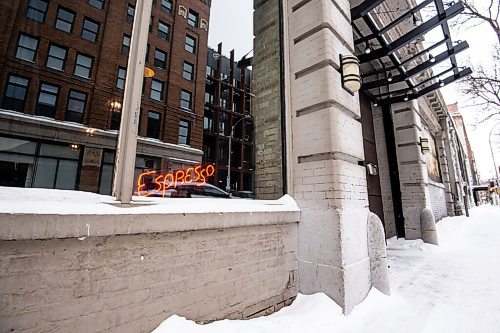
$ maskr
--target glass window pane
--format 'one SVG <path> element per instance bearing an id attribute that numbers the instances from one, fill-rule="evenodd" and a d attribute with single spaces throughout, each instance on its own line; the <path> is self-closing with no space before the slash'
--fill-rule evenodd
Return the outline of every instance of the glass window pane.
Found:
<path id="1" fill-rule="evenodd" d="M 54 188 L 54 182 L 56 174 L 57 163 L 56 159 L 40 157 L 37 162 L 34 182 L 32 187 L 43 188 Z"/>
<path id="2" fill-rule="evenodd" d="M 97 191 L 101 194 L 107 195 L 111 195 L 112 190 L 113 166 L 114 165 L 105 164 L 102 166 L 101 179 L 100 177 L 99 191 Z"/>
<path id="3" fill-rule="evenodd" d="M 73 159 L 78 160 L 79 158 L 80 153 L 80 149 L 72 150 L 69 146 L 55 145 L 42 143 L 40 146 L 40 155 L 42 156 L 46 156 L 62 158 Z"/>
<path id="4" fill-rule="evenodd" d="M 57 176 L 55 188 L 60 189 L 72 190 L 76 189 L 76 180 L 78 168 L 78 161 L 59 160 L 59 166 L 57 172 Z"/>
<path id="5" fill-rule="evenodd" d="M 11 152 L 30 154 L 35 154 L 36 147 L 36 143 L 28 141 L 16 139 L 1 137 L 0 138 L 0 151 Z"/>

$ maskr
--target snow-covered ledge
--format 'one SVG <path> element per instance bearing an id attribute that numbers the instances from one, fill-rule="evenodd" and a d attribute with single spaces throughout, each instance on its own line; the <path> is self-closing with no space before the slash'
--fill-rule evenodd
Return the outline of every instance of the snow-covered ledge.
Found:
<path id="1" fill-rule="evenodd" d="M 278 200 L 212 199 L 198 198 L 187 199 L 181 198 L 170 199 L 156 198 L 134 197 L 134 202 L 129 205 L 121 205 L 114 201 L 112 197 L 85 192 L 56 190 L 16 188 L 0 187 L 0 240 L 16 240 L 90 237 L 135 234 L 172 232 L 239 227 L 255 225 L 266 225 L 296 223 L 300 220 L 300 212 L 294 200 L 290 196 L 285 196 Z"/>

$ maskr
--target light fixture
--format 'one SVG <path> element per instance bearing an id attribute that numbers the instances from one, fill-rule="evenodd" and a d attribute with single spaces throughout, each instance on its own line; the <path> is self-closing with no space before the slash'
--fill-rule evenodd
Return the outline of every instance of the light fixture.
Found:
<path id="1" fill-rule="evenodd" d="M 408 101 L 409 99 L 408 95 L 406 92 L 404 99 L 404 101 Z"/>
<path id="2" fill-rule="evenodd" d="M 387 77 L 387 81 L 389 82 L 392 82 L 393 78 L 392 73 L 389 72 Z"/>
<path id="3" fill-rule="evenodd" d="M 365 47 L 365 54 L 370 54 L 372 50 L 371 48 L 371 44 L 368 42 L 366 42 Z"/>
<path id="4" fill-rule="evenodd" d="M 373 104 L 376 108 L 378 106 L 378 102 L 376 99 Z"/>
<path id="5" fill-rule="evenodd" d="M 79 145 L 77 144 L 70 144 L 70 146 L 69 146 L 71 150 L 77 150 L 79 149 Z"/>
<path id="6" fill-rule="evenodd" d="M 115 100 L 111 100 L 113 101 L 109 102 L 109 105 L 111 109 L 111 111 L 116 112 L 122 111 L 121 110 L 122 105 L 119 101 Z"/>
<path id="7" fill-rule="evenodd" d="M 439 80 L 439 86 L 442 87 L 446 84 L 441 80 Z"/>
<path id="8" fill-rule="evenodd" d="M 361 85 L 361 78 L 359 72 L 359 62 L 358 58 L 352 55 L 340 55 L 341 69 L 341 83 L 343 88 L 348 91 L 352 95 L 360 89 Z"/>
<path id="9" fill-rule="evenodd" d="M 155 74 L 154 70 L 151 69 L 147 67 L 144 67 L 144 77 L 146 78 L 150 78 L 155 76 Z"/>
<path id="10" fill-rule="evenodd" d="M 421 25 L 422 23 L 421 17 L 420 19 L 415 13 L 412 13 L 413 23 L 414 26 L 417 27 Z"/>
<path id="11" fill-rule="evenodd" d="M 91 128 L 89 127 L 85 129 L 85 133 L 90 136 L 93 136 L 96 130 L 95 128 Z"/>
<path id="12" fill-rule="evenodd" d="M 427 138 L 422 138 L 421 136 L 420 140 L 421 152 L 424 154 L 428 152 L 430 152 L 430 148 L 429 139 Z"/>
<path id="13" fill-rule="evenodd" d="M 432 54 L 429 54 L 429 61 L 432 63 L 434 63 L 436 60 Z"/>

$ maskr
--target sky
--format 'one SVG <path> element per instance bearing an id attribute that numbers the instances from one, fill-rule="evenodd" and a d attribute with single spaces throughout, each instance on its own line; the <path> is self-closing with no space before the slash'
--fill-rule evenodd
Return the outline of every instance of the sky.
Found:
<path id="1" fill-rule="evenodd" d="M 223 54 L 228 55 L 230 50 L 235 49 L 235 58 L 239 59 L 253 48 L 253 32 L 252 28 L 253 0 L 237 0 L 237 6 L 234 0 L 213 0 L 212 3 L 209 36 L 209 46 L 216 48 L 219 42 L 223 41 Z M 460 92 L 459 83 L 452 83 L 441 90 L 447 104 L 458 103 L 460 110 L 463 114 L 472 148 L 474 152 L 481 178 L 486 179 L 494 176 L 494 170 L 491 151 L 489 143 L 489 134 L 496 123 L 500 122 L 500 118 L 489 122 L 478 124 L 477 118 L 481 118 L 482 110 Z M 470 61 L 476 64 L 486 64 L 491 63 L 491 51 L 496 39 L 492 30 L 486 24 L 473 27 L 462 27 L 458 30 L 452 27 L 452 40 L 466 40 L 470 45 L 469 49 L 457 55 L 458 66 L 465 66 Z M 499 135 L 492 135 L 492 145 L 497 165 L 500 165 L 500 124 L 498 124 L 493 132 Z M 441 37 L 431 33 L 427 35 L 425 43 L 429 43 Z M 476 0 L 475 3 L 480 6 L 489 3 L 489 0 Z"/>

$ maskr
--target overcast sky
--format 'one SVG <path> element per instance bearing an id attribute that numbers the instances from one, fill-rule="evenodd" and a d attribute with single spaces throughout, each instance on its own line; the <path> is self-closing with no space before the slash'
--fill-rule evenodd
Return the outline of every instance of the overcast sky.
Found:
<path id="1" fill-rule="evenodd" d="M 230 50 L 235 49 L 235 58 L 239 59 L 253 48 L 253 0 L 212 0 L 209 36 L 209 46 L 216 49 L 218 42 L 223 42 L 223 54 L 228 56 Z M 472 147 L 474 151 L 478 167 L 482 178 L 493 177 L 494 171 L 489 142 L 489 134 L 495 122 L 491 122 L 477 125 L 477 118 L 481 116 L 481 109 L 474 106 L 472 102 L 462 95 L 458 84 L 454 83 L 441 90 L 448 105 L 457 102 L 466 122 Z M 452 40 L 466 40 L 471 47 L 457 56 L 458 66 L 465 66 L 468 59 L 477 64 L 482 63 L 486 66 L 491 63 L 491 51 L 496 39 L 492 29 L 485 25 L 469 28 L 463 27 L 458 31 L 452 31 Z M 497 165 L 500 164 L 500 136 L 495 138 L 497 143 L 493 145 Z M 426 43 L 430 43 L 443 37 L 430 34 L 426 38 Z M 476 0 L 475 3 L 479 5 L 489 3 L 489 0 Z M 499 123 L 495 132 L 500 133 L 500 125 Z"/>

